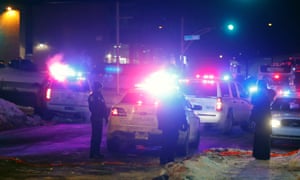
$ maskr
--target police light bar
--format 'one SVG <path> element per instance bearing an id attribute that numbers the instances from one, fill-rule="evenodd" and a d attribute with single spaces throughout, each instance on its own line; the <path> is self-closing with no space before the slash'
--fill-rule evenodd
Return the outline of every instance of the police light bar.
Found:
<path id="1" fill-rule="evenodd" d="M 163 71 L 159 71 L 152 74 L 141 83 L 134 86 L 147 91 L 148 91 L 153 94 L 158 96 L 171 94 L 178 89 L 178 77 L 174 74 Z"/>
<path id="2" fill-rule="evenodd" d="M 279 95 L 281 96 L 285 96 L 286 97 L 290 95 L 291 94 L 290 90 L 279 90 Z"/>
<path id="3" fill-rule="evenodd" d="M 49 68 L 50 75 L 56 80 L 60 81 L 64 81 L 69 78 L 75 78 L 77 80 L 86 80 L 86 78 L 84 77 L 82 72 L 78 72 L 76 71 L 68 65 L 66 64 L 62 64 L 58 62 L 54 62 L 56 63 L 51 64 Z"/>

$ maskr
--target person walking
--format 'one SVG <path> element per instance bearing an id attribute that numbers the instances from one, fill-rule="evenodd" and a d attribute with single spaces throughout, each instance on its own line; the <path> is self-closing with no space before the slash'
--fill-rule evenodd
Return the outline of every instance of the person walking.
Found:
<path id="1" fill-rule="evenodd" d="M 255 159 L 260 160 L 270 160 L 271 138 L 270 136 L 272 131 L 270 121 L 271 116 L 270 105 L 274 95 L 273 91 L 267 88 L 267 84 L 265 80 L 259 80 L 257 83 L 257 88 L 258 86 L 257 92 L 253 95 L 251 100 L 253 105 L 253 107 L 251 115 L 250 120 L 255 122 L 255 128 L 253 146 L 253 151 L 252 155 Z"/>
<path id="2" fill-rule="evenodd" d="M 179 130 L 187 130 L 188 124 L 186 119 L 184 105 L 182 97 L 175 95 L 171 96 L 171 95 L 163 97 L 160 102 L 157 111 L 157 116 L 159 125 L 159 129 L 163 130 L 162 131 L 162 147 L 160 155 L 160 164 L 163 165 L 170 162 L 174 161 L 176 150 L 179 133 Z"/>
<path id="3" fill-rule="evenodd" d="M 100 149 L 102 137 L 103 122 L 104 118 L 106 121 L 107 117 L 107 107 L 105 101 L 101 92 L 102 86 L 103 85 L 99 82 L 94 82 L 93 86 L 93 90 L 91 94 L 89 95 L 88 99 L 89 109 L 91 113 L 91 117 L 90 118 L 92 129 L 90 147 L 90 158 L 103 158 L 104 156 L 100 153 Z"/>

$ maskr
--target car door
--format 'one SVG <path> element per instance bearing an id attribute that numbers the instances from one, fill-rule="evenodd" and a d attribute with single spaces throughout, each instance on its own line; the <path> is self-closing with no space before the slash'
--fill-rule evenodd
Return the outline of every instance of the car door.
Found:
<path id="1" fill-rule="evenodd" d="M 242 104 L 238 96 L 238 92 L 236 86 L 234 82 L 230 82 L 230 88 L 232 95 L 232 104 L 233 114 L 236 121 L 240 121 L 242 118 L 244 106 L 242 106 Z"/>
<path id="2" fill-rule="evenodd" d="M 252 106 L 248 96 L 246 92 L 239 83 L 235 82 L 234 82 L 232 87 L 236 92 L 236 98 L 235 96 L 238 105 L 237 110 L 238 108 L 239 119 L 240 121 L 244 121 L 249 119 L 251 112 Z"/>

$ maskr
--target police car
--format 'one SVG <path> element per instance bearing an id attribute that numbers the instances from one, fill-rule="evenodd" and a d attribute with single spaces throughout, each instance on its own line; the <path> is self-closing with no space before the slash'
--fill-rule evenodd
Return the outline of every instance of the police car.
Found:
<path id="1" fill-rule="evenodd" d="M 85 77 L 83 73 L 74 70 L 70 67 L 66 65 L 57 64 L 52 66 L 52 69 L 50 69 L 51 77 L 48 82 L 45 94 L 47 114 L 46 112 L 46 119 L 51 119 L 55 116 L 57 117 L 61 117 L 65 119 L 76 120 L 78 119 L 84 122 L 89 121 L 90 115 L 88 104 L 88 97 L 91 92 L 91 86 L 89 80 Z"/>
<path id="2" fill-rule="evenodd" d="M 274 139 L 291 139 L 291 140 L 295 139 L 300 140 L 300 98 L 299 93 L 284 93 L 286 94 L 281 94 L 277 96 L 271 105 L 271 109 L 272 119 L 271 118 L 272 131 L 271 138 Z"/>
<path id="3" fill-rule="evenodd" d="M 112 106 L 108 120 L 107 133 L 107 147 L 109 151 L 114 152 L 119 151 L 123 144 L 144 145 L 160 145 L 162 137 L 162 131 L 158 127 L 158 120 L 156 114 L 157 107 L 159 106 L 159 98 L 155 95 L 154 95 L 152 90 L 148 91 L 143 88 L 133 88 L 125 93 L 120 102 Z M 200 136 L 199 128 L 200 128 L 199 118 L 193 112 L 190 104 L 186 100 L 185 110 L 186 114 L 186 118 L 189 124 L 189 127 L 187 131 L 180 131 L 178 142 L 178 147 L 177 152 L 181 155 L 187 155 L 189 147 L 198 147 Z"/>
<path id="4" fill-rule="evenodd" d="M 215 126 L 219 129 L 224 133 L 229 133 L 234 125 L 240 125 L 243 129 L 248 130 L 251 126 L 249 119 L 251 114 L 252 106 L 248 95 L 242 86 L 237 82 L 230 80 L 230 76 L 225 76 L 222 78 L 218 78 L 214 75 L 210 74 L 203 75 L 198 75 L 194 78 L 186 79 L 181 80 L 181 87 L 187 99 L 191 104 L 195 114 L 200 118 L 201 125 L 208 126 Z"/>

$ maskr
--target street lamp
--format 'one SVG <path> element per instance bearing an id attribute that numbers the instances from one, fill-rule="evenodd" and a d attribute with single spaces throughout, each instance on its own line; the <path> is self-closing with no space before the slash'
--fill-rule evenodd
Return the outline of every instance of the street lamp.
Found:
<path id="1" fill-rule="evenodd" d="M 2 58 L 8 59 L 12 59 L 16 57 L 16 56 L 20 56 L 20 46 L 19 41 L 20 43 L 20 11 L 14 9 L 10 6 L 8 6 L 4 12 L 0 14 L 0 35 L 3 35 L 2 39 L 3 39 L 0 43 L 0 54 L 2 54 Z M 9 49 L 6 48 L 9 47 Z"/>

